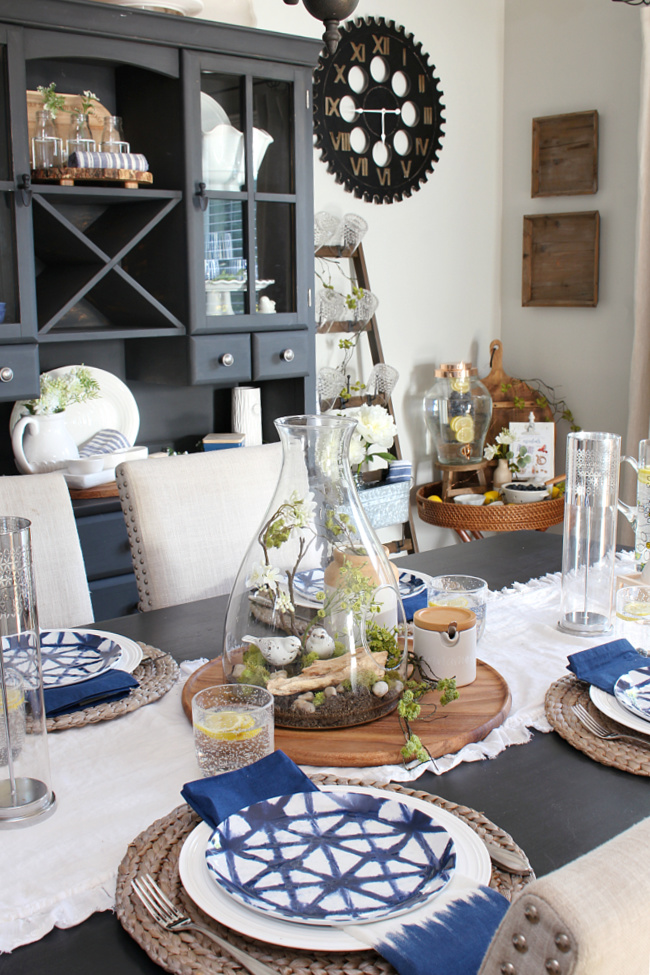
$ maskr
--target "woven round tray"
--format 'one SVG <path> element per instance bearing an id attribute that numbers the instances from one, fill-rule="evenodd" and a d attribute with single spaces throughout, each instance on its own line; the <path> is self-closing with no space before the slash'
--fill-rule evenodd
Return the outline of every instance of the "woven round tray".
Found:
<path id="1" fill-rule="evenodd" d="M 111 702 L 97 704 L 69 714 L 65 714 L 47 719 L 47 732 L 65 730 L 115 718 L 135 710 L 160 698 L 169 691 L 176 681 L 179 673 L 179 667 L 170 655 L 150 646 L 140 643 L 144 657 L 133 673 L 140 685 L 122 699 Z"/>
<path id="2" fill-rule="evenodd" d="M 188 805 L 182 805 L 165 817 L 155 822 L 130 844 L 118 871 L 116 895 L 116 911 L 121 924 L 156 964 L 167 971 L 184 975 L 241 975 L 241 968 L 212 942 L 193 930 L 184 931 L 180 934 L 167 931 L 155 923 L 131 890 L 131 881 L 138 874 L 149 873 L 160 885 L 175 905 L 195 920 L 214 929 L 222 937 L 285 975 L 388 975 L 394 972 L 392 966 L 371 949 L 362 949 L 357 952 L 309 952 L 271 945 L 239 934 L 211 919 L 196 906 L 182 887 L 178 872 L 178 860 L 183 843 L 200 820 Z M 487 836 L 501 846 L 523 853 L 510 836 L 477 811 L 426 793 L 391 784 L 384 787 L 387 791 L 421 798 L 450 812 L 463 820 L 481 836 Z M 514 876 L 493 866 L 491 884 L 509 899 L 534 879 L 534 873 L 524 877 Z M 316 775 L 312 778 L 318 785 L 331 784 L 363 785 L 361 781 L 342 781 L 333 776 Z"/>
<path id="3" fill-rule="evenodd" d="M 562 497 L 523 504 L 493 505 L 481 506 L 458 504 L 452 501 L 433 502 L 427 499 L 429 495 L 441 493 L 441 482 L 425 484 L 417 490 L 416 497 L 418 515 L 424 521 L 442 527 L 462 530 L 491 531 L 543 530 L 561 522 L 564 517 L 564 501 Z"/>
<path id="4" fill-rule="evenodd" d="M 588 685 L 573 676 L 565 676 L 552 684 L 548 689 L 545 700 L 545 711 L 548 720 L 555 730 L 573 746 L 601 764 L 608 765 L 637 775 L 650 776 L 650 749 L 640 746 L 628 741 L 604 740 L 594 735 L 581 724 L 572 710 L 572 706 L 578 702 L 597 718 L 599 722 L 613 732 L 624 734 L 630 731 L 609 718 L 597 709 L 590 698 Z"/>

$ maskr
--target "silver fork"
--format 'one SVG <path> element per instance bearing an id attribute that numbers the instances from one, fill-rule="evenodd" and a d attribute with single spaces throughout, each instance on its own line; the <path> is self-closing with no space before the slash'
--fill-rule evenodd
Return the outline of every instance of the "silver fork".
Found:
<path id="1" fill-rule="evenodd" d="M 252 975 L 279 975 L 276 971 L 223 939 L 207 927 L 193 920 L 188 916 L 180 912 L 171 902 L 149 874 L 132 879 L 132 889 L 143 905 L 156 922 L 168 930 L 175 932 L 193 928 L 208 937 Z"/>
<path id="2" fill-rule="evenodd" d="M 615 732 L 609 730 L 590 714 L 579 702 L 571 706 L 576 716 L 586 729 L 599 738 L 605 740 L 627 740 L 650 749 L 650 740 L 646 740 L 638 736 Z"/>

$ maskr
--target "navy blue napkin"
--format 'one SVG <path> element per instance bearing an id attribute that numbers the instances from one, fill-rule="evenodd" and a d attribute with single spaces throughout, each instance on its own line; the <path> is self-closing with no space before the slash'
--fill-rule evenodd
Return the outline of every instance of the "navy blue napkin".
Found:
<path id="1" fill-rule="evenodd" d="M 105 673 L 82 682 L 60 687 L 50 687 L 44 689 L 45 712 L 48 717 L 52 717 L 80 710 L 91 705 L 118 700 L 128 695 L 134 687 L 139 686 L 137 680 L 130 674 L 118 669 L 110 669 Z"/>
<path id="2" fill-rule="evenodd" d="M 459 876 L 456 880 L 454 893 L 446 897 L 444 889 L 436 898 L 437 906 L 447 898 L 444 908 L 434 915 L 416 923 L 408 923 L 408 915 L 369 925 L 347 925 L 345 929 L 362 943 L 369 944 L 391 963 L 401 975 L 476 975 L 492 938 L 509 906 L 507 899 L 497 891 Z M 278 796 L 301 792 L 319 791 L 312 781 L 280 750 L 242 769 L 187 783 L 181 791 L 182 796 L 213 829 L 226 817 L 251 804 Z"/>
<path id="3" fill-rule="evenodd" d="M 415 584 L 419 582 L 423 585 L 422 590 L 411 595 L 403 597 L 402 601 L 404 608 L 407 621 L 412 621 L 417 610 L 424 608 L 428 605 L 428 587 L 424 585 L 422 580 L 414 577 L 411 581 Z"/>
<path id="4" fill-rule="evenodd" d="M 638 668 L 648 666 L 649 661 L 648 657 L 638 653 L 627 639 L 618 639 L 568 656 L 568 668 L 578 679 L 594 685 L 613 695 L 615 684 L 620 676 Z"/>
<path id="5" fill-rule="evenodd" d="M 187 803 L 214 829 L 225 819 L 233 813 L 252 804 L 272 798 L 302 792 L 319 791 L 313 783 L 291 759 L 279 749 L 270 755 L 246 767 L 219 775 L 193 781 L 184 785 L 180 793 Z"/>

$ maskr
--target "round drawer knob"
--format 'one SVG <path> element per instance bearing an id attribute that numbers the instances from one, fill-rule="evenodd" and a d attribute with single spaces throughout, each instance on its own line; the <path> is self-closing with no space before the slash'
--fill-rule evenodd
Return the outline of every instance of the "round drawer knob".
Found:
<path id="1" fill-rule="evenodd" d="M 226 367 L 231 367 L 235 361 L 234 356 L 230 353 L 224 353 L 221 358 L 221 364 Z"/>
<path id="2" fill-rule="evenodd" d="M 293 349 L 287 347 L 281 354 L 281 358 L 286 362 L 291 362 L 294 360 L 295 356 Z"/>
<path id="3" fill-rule="evenodd" d="M 10 367 L 6 366 L 1 368 L 0 369 L 0 381 L 5 383 L 11 382 L 14 378 L 14 372 Z"/>

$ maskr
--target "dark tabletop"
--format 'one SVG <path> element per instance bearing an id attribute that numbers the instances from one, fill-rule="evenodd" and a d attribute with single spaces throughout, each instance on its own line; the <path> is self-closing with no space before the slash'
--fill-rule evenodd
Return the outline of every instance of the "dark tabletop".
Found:
<path id="1" fill-rule="evenodd" d="M 493 760 L 462 764 L 440 776 L 425 772 L 416 782 L 417 787 L 484 812 L 494 822 L 510 833 L 526 852 L 538 876 L 548 872 L 592 849 L 650 814 L 650 785 L 647 779 L 598 764 L 566 743 L 558 734 L 534 734 L 529 744 L 509 747 Z M 0 958 L 0 974 L 10 975 L 157 975 L 161 971 L 125 932 L 112 914 L 106 911 L 67 931 L 55 930 L 35 944 L 24 946 Z M 431 574 L 463 572 L 485 578 L 493 590 L 561 569 L 562 536 L 533 532 L 514 532 L 410 556 L 398 563 Z M 220 652 L 226 605 L 225 596 L 101 623 L 101 628 L 120 633 L 170 652 L 178 660 L 214 657 Z M 18 854 L 20 833 L 16 833 Z"/>

